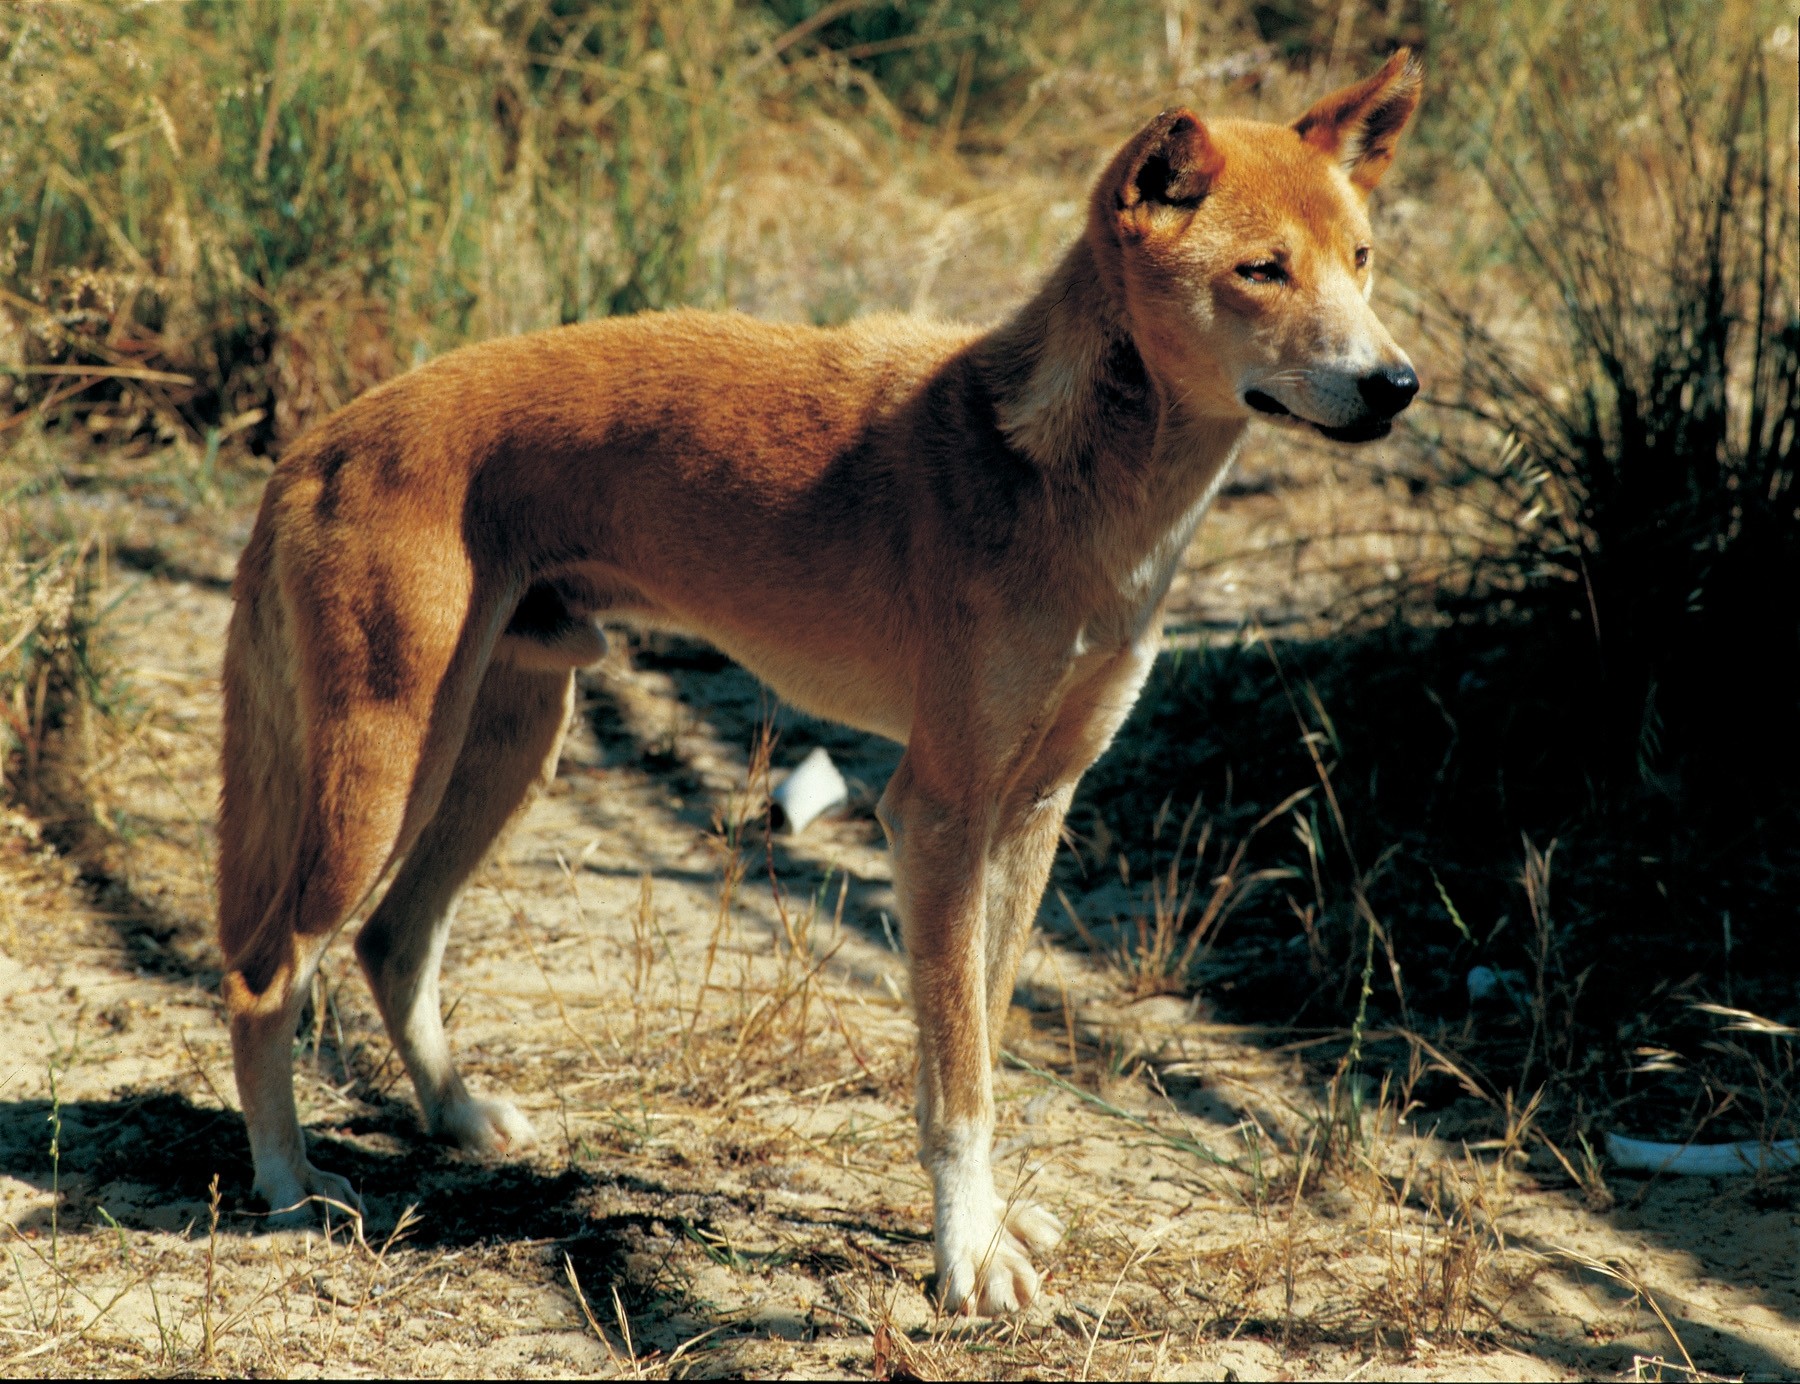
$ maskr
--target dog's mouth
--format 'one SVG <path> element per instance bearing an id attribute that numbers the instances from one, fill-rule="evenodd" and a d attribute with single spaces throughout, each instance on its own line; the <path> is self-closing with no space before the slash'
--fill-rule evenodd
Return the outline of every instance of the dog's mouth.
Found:
<path id="1" fill-rule="evenodd" d="M 1361 443 L 1385 438 L 1392 430 L 1392 419 L 1375 417 L 1367 420 L 1335 427 L 1311 424 L 1322 435 L 1332 440 L 1349 443 Z"/>
<path id="2" fill-rule="evenodd" d="M 1260 390 L 1250 389 L 1243 397 L 1246 404 L 1254 410 L 1271 418 L 1285 418 L 1312 428 L 1331 440 L 1348 443 L 1361 443 L 1387 437 L 1392 429 L 1391 418 L 1372 417 L 1347 424 L 1331 426 L 1318 423 L 1296 414 L 1272 396 Z"/>

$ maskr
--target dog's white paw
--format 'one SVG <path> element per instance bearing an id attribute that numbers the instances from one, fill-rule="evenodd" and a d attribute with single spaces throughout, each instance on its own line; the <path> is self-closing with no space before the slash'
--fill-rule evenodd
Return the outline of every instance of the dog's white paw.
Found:
<path id="1" fill-rule="evenodd" d="M 362 1200 L 349 1181 L 340 1175 L 323 1171 L 303 1159 L 297 1167 L 285 1166 L 258 1170 L 254 1190 L 271 1209 L 265 1223 L 276 1228 L 293 1228 L 312 1224 L 322 1218 L 345 1215 L 344 1207 L 359 1217 L 363 1209 Z"/>
<path id="2" fill-rule="evenodd" d="M 464 1098 L 441 1106 L 433 1123 L 433 1133 L 465 1152 L 493 1156 L 515 1155 L 535 1143 L 535 1134 L 530 1124 L 510 1101 L 503 1098 Z"/>
<path id="3" fill-rule="evenodd" d="M 995 1210 L 1008 1235 L 1018 1241 L 1029 1254 L 1046 1255 L 1061 1242 L 1066 1230 L 1058 1217 L 1034 1202 L 995 1197 Z"/>
<path id="4" fill-rule="evenodd" d="M 944 1312 L 972 1316 L 1001 1316 L 1026 1309 L 1038 1295 L 1039 1279 L 1031 1254 L 1053 1249 L 1063 1232 L 1056 1218 L 1028 1201 L 995 1194 L 990 1161 L 991 1127 L 972 1123 L 944 1126 L 934 1137 L 939 1150 L 926 1164 L 932 1171 L 937 1295 Z"/>
<path id="5" fill-rule="evenodd" d="M 938 1245 L 938 1293 L 944 1311 L 949 1314 L 992 1317 L 1012 1314 L 1028 1307 L 1038 1294 L 1039 1277 L 1023 1244 L 996 1219 L 989 1234 L 978 1244 Z"/>

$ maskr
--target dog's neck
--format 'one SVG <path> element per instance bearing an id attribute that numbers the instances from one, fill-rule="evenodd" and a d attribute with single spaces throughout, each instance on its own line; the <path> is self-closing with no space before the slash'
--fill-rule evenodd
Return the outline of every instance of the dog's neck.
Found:
<path id="1" fill-rule="evenodd" d="M 1102 286 L 1085 238 L 1071 249 L 1036 294 L 983 341 L 979 355 L 1002 429 L 1013 446 L 1050 472 L 1085 472 L 1121 449 L 1135 450 L 1127 433 L 1139 433 L 1155 407 L 1141 361 L 1115 302 Z"/>
<path id="2" fill-rule="evenodd" d="M 977 352 L 1001 428 L 1011 444 L 1058 482 L 1095 495 L 1134 496 L 1148 529 L 1183 514 L 1213 491 L 1235 453 L 1245 428 L 1244 419 L 1201 417 L 1184 408 L 1175 390 L 1157 381 L 1139 353 L 1125 314 L 1122 286 L 1109 276 L 1089 236 L 1073 246 L 1037 293 L 982 341 Z M 1126 472 L 1131 483 L 1123 487 L 1096 482 L 1106 473 Z"/>

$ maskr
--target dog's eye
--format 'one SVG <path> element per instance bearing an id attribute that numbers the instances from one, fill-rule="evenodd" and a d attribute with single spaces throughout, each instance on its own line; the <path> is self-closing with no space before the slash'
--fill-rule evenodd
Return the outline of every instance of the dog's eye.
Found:
<path id="1" fill-rule="evenodd" d="M 1285 283 L 1288 278 L 1286 270 L 1277 262 L 1271 260 L 1248 263 L 1238 266 L 1236 271 L 1240 277 L 1255 283 Z"/>
<path id="2" fill-rule="evenodd" d="M 1354 260 L 1356 268 L 1360 270 L 1366 267 L 1369 260 L 1370 250 L 1368 246 L 1357 246 L 1354 253 Z"/>

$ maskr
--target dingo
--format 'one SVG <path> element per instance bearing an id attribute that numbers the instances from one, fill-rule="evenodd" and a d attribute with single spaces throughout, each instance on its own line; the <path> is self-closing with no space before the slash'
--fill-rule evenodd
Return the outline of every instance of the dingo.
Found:
<path id="1" fill-rule="evenodd" d="M 1097 182 L 1085 231 L 1035 297 L 989 332 L 892 316 L 821 330 L 688 311 L 597 322 L 467 347 L 373 390 L 297 441 L 274 472 L 237 576 L 226 666 L 219 921 L 236 1076 L 263 1198 L 292 1215 L 309 1196 L 356 1202 L 349 1183 L 309 1162 L 293 1101 L 290 1042 L 321 951 L 395 860 L 402 863 L 355 947 L 432 1131 L 470 1150 L 507 1151 L 529 1143 L 532 1130 L 510 1102 L 471 1096 L 453 1066 L 440 1018 L 438 974 L 454 899 L 499 833 L 553 768 L 572 702 L 573 672 L 603 652 L 600 620 L 637 621 L 692 632 L 731 654 L 798 707 L 903 742 L 906 751 L 877 808 L 891 847 L 918 1024 L 920 1157 L 932 1180 L 938 1291 L 946 1311 L 995 1315 L 1024 1307 L 1038 1290 L 1030 1253 L 1054 1246 L 1062 1227 L 1043 1209 L 997 1198 L 990 1168 L 992 1067 L 1015 976 L 1077 780 L 1114 737 L 1154 660 L 1164 598 L 1180 556 L 1256 412 L 1351 442 L 1382 436 L 1419 387 L 1411 366 L 1370 307 L 1370 229 L 1364 207 L 1418 101 L 1420 69 L 1403 50 L 1372 77 L 1326 98 L 1290 127 L 1164 112 L 1129 141 Z"/>

